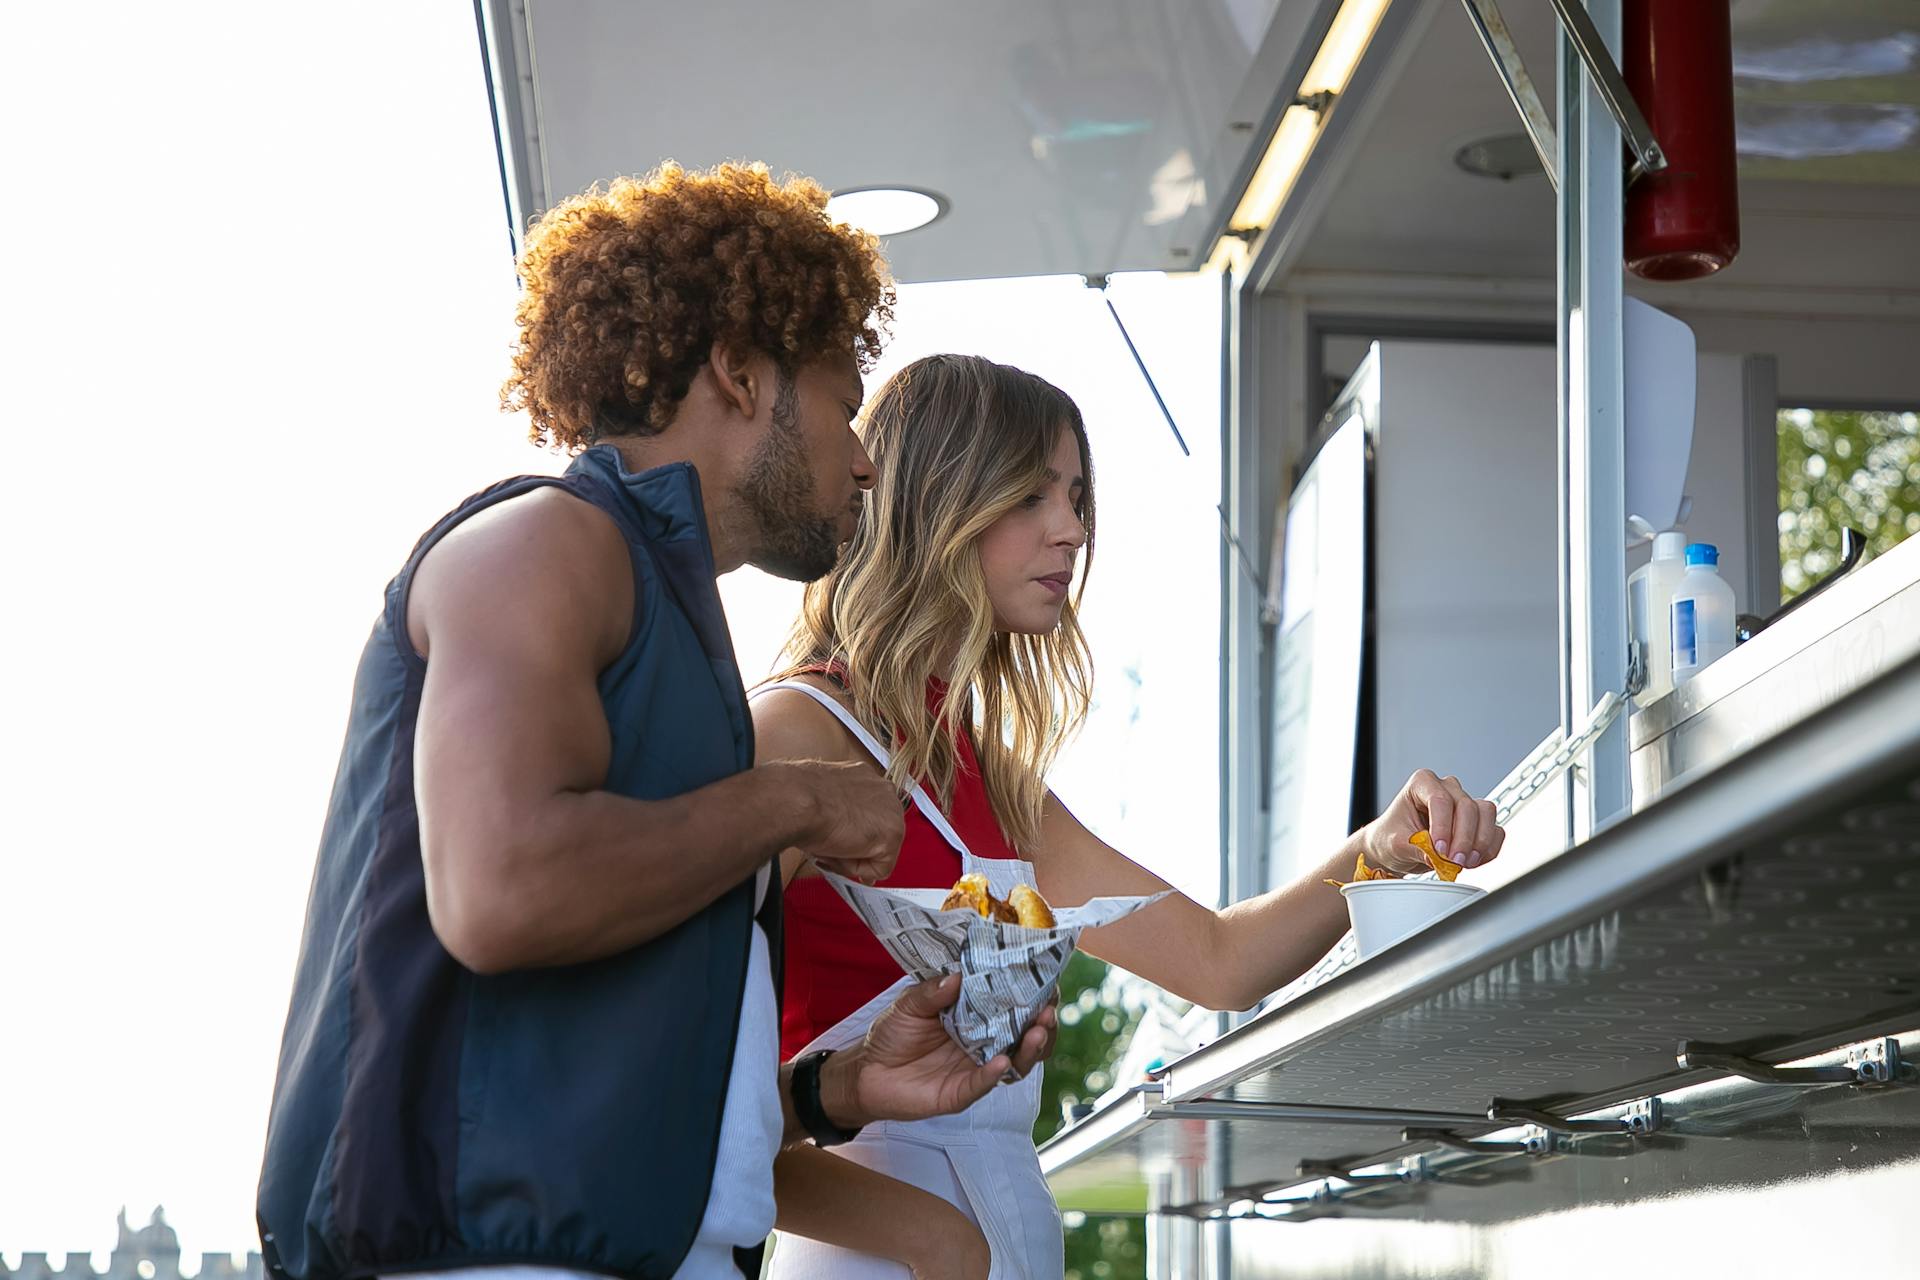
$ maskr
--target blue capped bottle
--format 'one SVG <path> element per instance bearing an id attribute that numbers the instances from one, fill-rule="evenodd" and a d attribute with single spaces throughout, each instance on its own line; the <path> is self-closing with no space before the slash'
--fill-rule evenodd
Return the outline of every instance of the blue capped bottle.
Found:
<path id="1" fill-rule="evenodd" d="M 1669 607 L 1672 679 L 1676 688 L 1734 648 L 1735 604 L 1733 589 L 1717 572 L 1718 552 L 1714 544 L 1696 543 L 1685 547 L 1687 570 L 1673 591 Z"/>

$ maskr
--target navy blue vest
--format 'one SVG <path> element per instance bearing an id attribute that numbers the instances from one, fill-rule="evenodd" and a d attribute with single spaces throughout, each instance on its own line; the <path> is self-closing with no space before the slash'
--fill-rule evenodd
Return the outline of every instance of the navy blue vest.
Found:
<path id="1" fill-rule="evenodd" d="M 429 925 L 412 780 L 414 729 L 426 667 L 407 640 L 406 592 L 422 555 L 463 518 L 541 485 L 558 485 L 610 515 L 631 546 L 635 609 L 631 641 L 597 681 L 613 742 L 605 789 L 644 800 L 683 794 L 752 765 L 751 722 L 718 595 L 696 471 L 685 463 L 629 474 L 610 446 L 586 451 L 562 477 L 519 477 L 470 498 L 425 535 L 391 585 L 358 668 L 350 722 L 321 842 L 276 1080 L 257 1207 L 267 1262 L 282 1280 L 327 1280 L 500 1263 L 542 1264 L 647 1280 L 672 1276 L 687 1253 L 707 1203 L 751 940 L 752 877 L 671 932 L 629 952 L 571 967 L 477 976 L 448 955 Z M 761 915 L 779 957 L 777 891 Z"/>

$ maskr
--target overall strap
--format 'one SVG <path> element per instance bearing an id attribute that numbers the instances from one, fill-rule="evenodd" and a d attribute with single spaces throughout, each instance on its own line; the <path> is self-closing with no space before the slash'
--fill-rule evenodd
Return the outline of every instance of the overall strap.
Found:
<path id="1" fill-rule="evenodd" d="M 808 695 L 835 716 L 885 770 L 890 766 L 890 752 L 839 701 L 823 691 L 800 681 L 785 680 L 762 685 L 751 694 L 749 698 L 757 698 L 767 692 L 779 689 L 792 689 Z M 913 801 L 930 824 L 965 860 L 973 856 L 963 841 L 921 785 L 914 781 L 910 793 Z"/>

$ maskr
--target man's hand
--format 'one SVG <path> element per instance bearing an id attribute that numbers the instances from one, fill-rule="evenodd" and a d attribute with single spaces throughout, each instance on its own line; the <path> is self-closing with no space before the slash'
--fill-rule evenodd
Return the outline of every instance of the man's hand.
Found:
<path id="1" fill-rule="evenodd" d="M 1011 1056 L 1002 1053 L 979 1066 L 949 1037 L 938 1015 L 957 1000 L 961 986 L 957 974 L 909 987 L 873 1022 L 862 1045 L 835 1055 L 824 1064 L 821 1080 L 823 1106 L 833 1123 L 851 1129 L 881 1119 L 911 1120 L 963 1111 L 1011 1073 L 1022 1078 L 1052 1053 L 1058 1016 L 1051 1004 L 1040 1013 Z"/>
<path id="2" fill-rule="evenodd" d="M 813 817 L 803 838 L 794 846 L 817 864 L 840 875 L 871 884 L 890 876 L 905 836 L 901 796 L 883 776 L 864 763 L 810 761 L 776 762 L 762 767 L 789 772 L 795 785 L 805 790 Z"/>
<path id="3" fill-rule="evenodd" d="M 1370 865 L 1399 874 L 1414 874 L 1430 870 L 1424 854 L 1407 839 L 1421 829 L 1430 832 L 1437 853 L 1464 867 L 1477 867 L 1498 856 L 1506 834 L 1496 821 L 1496 808 L 1491 801 L 1476 799 L 1464 790 L 1456 777 L 1442 778 L 1423 768 L 1412 776 L 1383 814 L 1359 833 Z"/>

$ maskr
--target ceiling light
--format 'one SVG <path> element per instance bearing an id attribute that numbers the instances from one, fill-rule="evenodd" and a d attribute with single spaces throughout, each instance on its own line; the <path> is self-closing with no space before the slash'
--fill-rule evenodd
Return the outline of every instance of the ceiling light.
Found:
<path id="1" fill-rule="evenodd" d="M 1229 222 L 1229 229 L 1236 231 L 1258 231 L 1270 225 L 1317 139 L 1319 128 L 1319 115 L 1307 106 L 1294 104 L 1286 109 L 1269 147 L 1263 156 Z"/>
<path id="2" fill-rule="evenodd" d="M 949 209 L 947 199 L 935 193 L 905 187 L 870 187 L 844 190 L 835 193 L 828 202 L 827 212 L 834 220 L 847 223 L 881 237 L 893 236 L 922 228 L 943 216 Z"/>
<path id="3" fill-rule="evenodd" d="M 1374 33 L 1390 0 L 1344 0 L 1305 75 L 1296 89 L 1293 103 L 1284 111 L 1271 139 L 1228 223 L 1228 231 L 1209 258 L 1210 267 L 1235 259 L 1239 253 L 1229 242 L 1243 244 L 1247 233 L 1262 231 L 1271 226 L 1315 144 L 1328 106 L 1345 90 Z"/>

